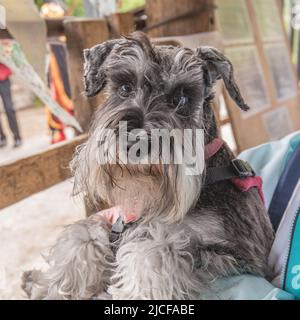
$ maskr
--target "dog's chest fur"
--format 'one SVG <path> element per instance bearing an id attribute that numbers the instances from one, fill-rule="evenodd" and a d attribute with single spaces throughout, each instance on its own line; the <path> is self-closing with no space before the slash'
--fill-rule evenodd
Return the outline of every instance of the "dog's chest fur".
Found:
<path id="1" fill-rule="evenodd" d="M 136 225 L 125 232 L 124 236 L 117 245 L 121 247 L 131 242 L 137 242 L 143 239 L 147 238 L 157 244 L 165 242 L 167 247 L 174 255 L 187 252 L 193 256 L 194 261 L 190 263 L 196 266 L 203 283 L 208 283 L 213 279 L 224 276 L 247 273 L 269 278 L 273 277 L 268 267 L 268 255 L 270 251 L 274 236 L 267 212 L 255 188 L 247 192 L 241 192 L 229 181 L 224 181 L 216 184 L 202 187 L 201 194 L 195 208 L 191 210 L 180 224 L 162 226 L 163 222 L 158 219 L 154 219 L 148 224 Z M 228 166 L 234 156 L 226 144 L 214 157 L 207 162 L 207 167 Z M 180 242 L 188 234 L 186 246 L 183 250 L 172 245 L 170 239 Z M 121 249 L 120 257 L 124 254 Z"/>

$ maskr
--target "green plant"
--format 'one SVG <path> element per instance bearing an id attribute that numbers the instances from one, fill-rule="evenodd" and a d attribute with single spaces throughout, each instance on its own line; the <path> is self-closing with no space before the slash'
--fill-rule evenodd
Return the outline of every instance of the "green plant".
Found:
<path id="1" fill-rule="evenodd" d="M 145 0 L 122 0 L 121 3 L 121 5 L 118 11 L 121 12 L 126 12 L 142 6 L 145 5 Z"/>
<path id="2" fill-rule="evenodd" d="M 78 17 L 84 16 L 84 11 L 83 0 L 67 0 L 63 1 L 65 2 L 68 8 L 68 15 L 73 16 L 80 16 Z"/>
<path id="3" fill-rule="evenodd" d="M 36 5 L 38 8 L 39 10 L 44 3 L 44 0 L 36 0 L 34 1 Z"/>

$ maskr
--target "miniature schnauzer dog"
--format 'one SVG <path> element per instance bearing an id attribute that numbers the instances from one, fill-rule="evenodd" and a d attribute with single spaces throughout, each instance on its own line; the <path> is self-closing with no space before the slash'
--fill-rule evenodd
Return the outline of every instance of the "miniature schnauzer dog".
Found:
<path id="1" fill-rule="evenodd" d="M 204 183 L 208 168 L 229 166 L 235 156 L 225 143 L 220 148 L 214 155 L 204 160 L 205 171 L 198 175 L 186 175 L 181 164 L 160 165 L 130 164 L 99 164 L 97 154 L 104 127 L 117 131 L 120 121 L 128 121 L 128 130 L 143 129 L 148 133 L 153 129 L 204 129 L 204 145 L 212 143 L 219 135 L 215 118 L 211 105 L 214 97 L 213 87 L 217 80 L 222 79 L 229 94 L 242 110 L 248 109 L 234 80 L 232 63 L 221 53 L 212 47 L 200 47 L 195 50 L 171 46 L 154 46 L 145 34 L 137 32 L 129 37 L 107 41 L 84 51 L 85 65 L 85 91 L 88 98 L 94 96 L 106 87 L 107 100 L 96 112 L 87 142 L 78 148 L 71 165 L 74 175 L 74 190 L 83 194 L 94 206 L 102 209 L 117 206 L 131 206 L 137 198 L 139 217 L 134 223 L 128 225 L 114 242 L 111 238 L 111 226 L 103 217 L 94 215 L 67 227 L 50 252 L 48 270 L 44 272 L 35 270 L 23 274 L 23 288 L 32 299 L 199 299 L 210 290 L 215 280 L 225 277 L 243 274 L 250 274 L 268 278 L 271 274 L 266 262 L 273 240 L 273 230 L 266 211 L 256 188 L 242 193 L 229 179 L 211 184 Z"/>

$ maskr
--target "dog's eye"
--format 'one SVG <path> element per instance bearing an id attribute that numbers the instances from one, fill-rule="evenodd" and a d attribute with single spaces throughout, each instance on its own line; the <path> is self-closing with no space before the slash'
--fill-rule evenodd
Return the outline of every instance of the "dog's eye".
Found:
<path id="1" fill-rule="evenodd" d="M 119 91 L 120 96 L 124 97 L 128 97 L 132 91 L 132 87 L 130 85 L 126 84 L 125 84 L 121 86 L 118 91 Z"/>
<path id="2" fill-rule="evenodd" d="M 173 102 L 174 106 L 177 106 L 175 107 L 179 108 L 183 107 L 187 105 L 189 100 L 187 95 L 185 95 L 182 91 L 179 95 L 175 95 L 173 98 Z"/>

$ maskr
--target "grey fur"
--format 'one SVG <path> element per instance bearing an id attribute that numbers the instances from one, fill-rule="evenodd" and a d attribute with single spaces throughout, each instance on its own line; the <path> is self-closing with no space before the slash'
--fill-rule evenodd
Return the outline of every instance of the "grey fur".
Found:
<path id="1" fill-rule="evenodd" d="M 101 221 L 94 221 L 91 219 L 86 219 L 69 226 L 67 226 L 55 245 L 51 250 L 47 260 L 49 267 L 48 272 L 43 272 L 35 270 L 23 273 L 23 289 L 31 299 L 90 299 L 96 295 L 102 294 L 110 282 L 111 272 L 111 268 L 114 258 L 109 243 L 109 231 L 105 223 Z"/>
<path id="2" fill-rule="evenodd" d="M 266 263 L 273 240 L 273 231 L 266 211 L 255 189 L 243 194 L 227 181 L 204 187 L 201 176 L 185 177 L 181 164 L 164 166 L 162 173 L 151 171 L 150 166 L 110 165 L 97 166 L 96 155 L 99 138 L 104 128 L 116 129 L 118 121 L 127 120 L 131 129 L 142 128 L 148 132 L 154 128 L 204 128 L 206 144 L 219 135 L 211 105 L 213 84 L 221 77 L 231 95 L 242 109 L 248 109 L 234 80 L 232 65 L 220 52 L 213 48 L 202 47 L 195 51 L 189 49 L 173 47 L 153 47 L 144 34 L 136 33 L 131 37 L 114 40 L 101 44 L 85 52 L 85 75 L 86 95 L 93 96 L 106 86 L 108 95 L 106 102 L 96 113 L 87 142 L 79 148 L 71 164 L 75 178 L 74 193 L 81 193 L 95 206 L 99 208 L 125 204 L 136 195 L 142 203 L 142 218 L 125 232 L 117 243 L 109 244 L 109 226 L 92 218 L 78 222 L 66 229 L 52 251 L 49 271 L 26 273 L 24 279 L 24 288 L 31 299 L 87 299 L 94 298 L 105 299 L 110 296 L 115 299 L 200 299 L 212 282 L 221 277 L 247 273 L 265 277 L 271 276 Z M 225 143 L 217 154 L 205 163 L 206 167 L 229 165 L 234 156 Z M 189 97 L 188 104 L 183 107 L 174 104 L 174 96 L 183 93 Z M 126 98 L 120 95 L 120 87 L 124 84 L 130 84 L 132 91 Z"/>

